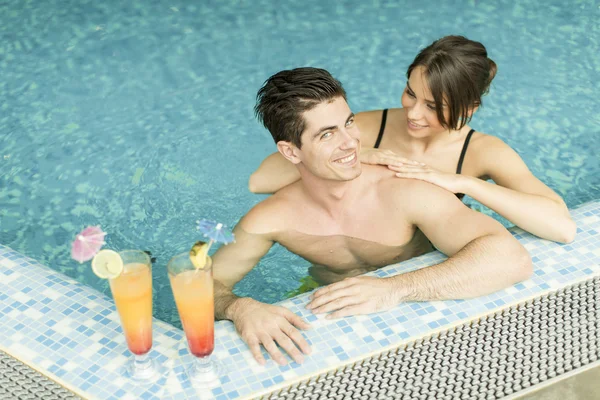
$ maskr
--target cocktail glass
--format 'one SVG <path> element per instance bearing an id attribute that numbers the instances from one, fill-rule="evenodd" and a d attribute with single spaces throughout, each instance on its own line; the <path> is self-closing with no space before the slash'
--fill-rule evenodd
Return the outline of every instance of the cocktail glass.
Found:
<path id="1" fill-rule="evenodd" d="M 190 252 L 172 257 L 168 264 L 168 273 L 178 311 L 187 340 L 190 352 L 194 357 L 194 362 L 188 370 L 188 375 L 193 383 L 202 387 L 212 387 L 219 384 L 218 376 L 220 368 L 216 362 L 210 358 L 214 348 L 214 303 L 212 265 L 212 260 L 207 255 L 207 262 L 203 269 L 195 269 L 190 259 Z"/>
<path id="2" fill-rule="evenodd" d="M 125 366 L 125 376 L 132 379 L 143 381 L 154 380 L 160 375 L 158 367 L 153 359 L 148 354 L 152 346 L 152 274 L 150 257 L 144 252 L 136 250 L 128 250 L 118 252 L 123 261 L 123 272 L 117 277 L 109 280 L 111 290 L 121 322 L 126 339 L 127 345 L 133 356 Z"/>

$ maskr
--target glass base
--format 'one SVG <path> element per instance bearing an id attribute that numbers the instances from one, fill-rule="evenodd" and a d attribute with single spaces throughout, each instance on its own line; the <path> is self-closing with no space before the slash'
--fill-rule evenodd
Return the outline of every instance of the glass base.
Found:
<path id="1" fill-rule="evenodd" d="M 135 381 L 144 382 L 154 382 L 164 375 L 164 369 L 153 359 L 147 354 L 143 355 L 135 355 L 124 365 L 124 376 Z"/>
<path id="2" fill-rule="evenodd" d="M 198 388 L 213 388 L 217 387 L 221 384 L 219 377 L 223 370 L 221 365 L 217 362 L 213 360 L 209 357 L 195 358 L 191 366 L 188 368 L 187 373 L 192 384 L 194 386 Z"/>

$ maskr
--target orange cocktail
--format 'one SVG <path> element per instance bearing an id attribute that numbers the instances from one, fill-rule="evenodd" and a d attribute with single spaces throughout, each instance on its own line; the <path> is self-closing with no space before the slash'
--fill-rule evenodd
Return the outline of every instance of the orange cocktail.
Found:
<path id="1" fill-rule="evenodd" d="M 150 257 L 144 252 L 136 250 L 127 250 L 118 253 L 122 261 L 122 271 L 115 277 L 109 280 L 111 290 L 121 322 L 129 350 L 134 354 L 125 366 L 125 376 L 137 380 L 145 381 L 157 379 L 164 371 L 154 361 L 148 354 L 152 347 L 152 273 Z"/>
<path id="2" fill-rule="evenodd" d="M 170 275 L 171 284 L 177 307 L 187 339 L 190 351 L 195 357 L 205 357 L 210 355 L 214 348 L 214 305 L 212 273 L 210 269 L 206 269 L 196 271 L 190 270 L 182 272 L 176 275 Z"/>
<path id="3" fill-rule="evenodd" d="M 152 344 L 152 276 L 150 267 L 143 263 L 129 263 L 124 265 L 123 272 L 116 278 L 110 280 L 110 285 L 113 296 L 119 315 L 129 350 L 136 355 L 143 355 L 150 351 Z"/>
<path id="4" fill-rule="evenodd" d="M 218 377 L 219 369 L 217 364 L 210 359 L 214 346 L 214 298 L 212 268 L 212 259 L 205 253 L 200 254 L 201 264 L 196 258 L 196 267 L 192 262 L 189 252 L 173 257 L 168 264 L 168 274 L 179 314 L 186 336 L 190 352 L 194 357 L 194 362 L 188 370 L 188 375 L 193 383 L 202 387 L 213 387 L 219 383 Z"/>

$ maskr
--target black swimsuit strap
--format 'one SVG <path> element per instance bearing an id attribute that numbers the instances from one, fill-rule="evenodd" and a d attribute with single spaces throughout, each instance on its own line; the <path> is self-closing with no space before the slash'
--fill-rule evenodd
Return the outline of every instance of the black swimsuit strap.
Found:
<path id="1" fill-rule="evenodd" d="M 378 148 L 382 139 L 385 129 L 388 109 L 384 109 L 382 115 L 382 120 L 381 125 L 376 142 L 375 143 L 374 148 Z"/>
<path id="2" fill-rule="evenodd" d="M 456 170 L 456 174 L 461 174 L 463 161 L 472 135 L 475 131 L 474 129 L 471 129 L 467 135 L 464 142 Z"/>

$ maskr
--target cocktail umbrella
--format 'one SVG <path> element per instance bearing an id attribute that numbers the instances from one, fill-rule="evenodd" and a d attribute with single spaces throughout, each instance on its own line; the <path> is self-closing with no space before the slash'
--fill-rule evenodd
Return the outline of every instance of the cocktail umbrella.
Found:
<path id="1" fill-rule="evenodd" d="M 203 219 L 197 221 L 197 230 L 203 234 L 203 236 L 209 239 L 208 248 L 209 250 L 211 245 L 215 242 L 226 244 L 236 241 L 235 240 L 234 234 L 227 229 L 222 223 L 218 223 L 210 220 Z"/>
<path id="2" fill-rule="evenodd" d="M 101 230 L 100 226 L 91 226 L 86 228 L 78 234 L 72 244 L 71 257 L 75 260 L 81 263 L 91 260 L 105 243 L 104 238 L 106 233 Z"/>

